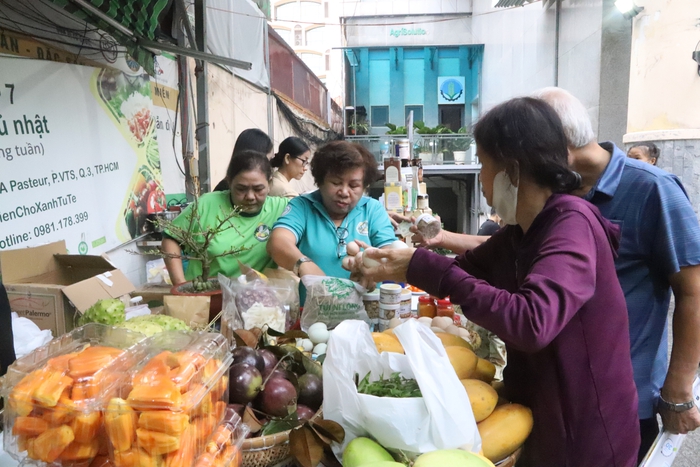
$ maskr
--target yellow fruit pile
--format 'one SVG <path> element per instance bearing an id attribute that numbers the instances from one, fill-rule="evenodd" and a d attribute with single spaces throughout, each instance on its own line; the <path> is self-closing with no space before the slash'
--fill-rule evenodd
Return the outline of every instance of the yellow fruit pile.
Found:
<path id="1" fill-rule="evenodd" d="M 8 398 L 9 411 L 15 417 L 12 426 L 12 434 L 15 438 L 20 451 L 26 451 L 29 458 L 49 463 L 56 462 L 71 463 L 96 457 L 101 452 L 106 454 L 106 444 L 101 444 L 98 436 L 103 426 L 102 413 L 93 403 L 103 387 L 108 387 L 112 377 L 104 370 L 124 352 L 119 349 L 101 346 L 89 346 L 82 350 L 49 359 L 45 366 L 26 375 L 13 389 Z"/>
<path id="2" fill-rule="evenodd" d="M 225 397 L 229 379 L 223 372 L 222 363 L 215 359 L 206 360 L 199 354 L 188 351 L 173 352 L 165 351 L 155 356 L 139 371 L 132 378 L 132 387 L 126 399 L 112 398 L 105 412 L 105 427 L 116 467 L 154 466 L 177 467 L 188 467 L 192 465 L 196 457 L 204 451 L 208 440 L 223 417 L 226 406 Z"/>
<path id="3" fill-rule="evenodd" d="M 12 433 L 16 454 L 23 452 L 31 459 L 54 465 L 90 467 L 190 467 L 237 466 L 240 460 L 232 426 L 224 423 L 233 412 L 227 413 L 228 385 L 228 346 L 220 348 L 221 359 L 190 350 L 172 352 L 142 345 L 126 351 L 112 347 L 95 345 L 49 359 L 42 367 L 24 376 L 9 392 L 5 418 Z M 197 343 L 210 350 L 217 341 L 202 332 Z"/>
<path id="4" fill-rule="evenodd" d="M 514 452 L 524 443 L 532 430 L 533 422 L 531 410 L 524 406 L 505 402 L 499 406 L 499 397 L 492 385 L 496 370 L 495 366 L 487 360 L 477 357 L 465 340 L 451 334 L 436 332 L 436 336 L 441 340 L 451 364 L 467 392 L 481 438 L 484 456 L 493 462 L 498 462 Z M 394 352 L 403 354 L 405 351 L 391 329 L 380 333 L 372 333 L 372 337 L 379 352 Z"/>

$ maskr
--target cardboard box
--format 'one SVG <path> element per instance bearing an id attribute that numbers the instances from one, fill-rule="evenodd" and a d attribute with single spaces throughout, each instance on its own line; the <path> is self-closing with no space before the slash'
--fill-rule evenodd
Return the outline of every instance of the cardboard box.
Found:
<path id="1" fill-rule="evenodd" d="M 3 282 L 6 287 L 12 311 L 35 322 L 42 329 L 50 329 L 55 337 L 62 335 L 73 329 L 76 310 L 83 313 L 99 299 L 116 298 L 134 291 L 134 285 L 103 256 L 67 255 L 64 240 L 43 246 L 6 251 L 0 254 Z"/>
<path id="2" fill-rule="evenodd" d="M 168 285 L 146 285 L 143 286 L 136 289 L 132 294 L 132 296 L 141 296 L 144 304 L 156 306 L 163 306 L 164 302 L 164 297 L 172 294 L 170 293 L 172 286 Z"/>

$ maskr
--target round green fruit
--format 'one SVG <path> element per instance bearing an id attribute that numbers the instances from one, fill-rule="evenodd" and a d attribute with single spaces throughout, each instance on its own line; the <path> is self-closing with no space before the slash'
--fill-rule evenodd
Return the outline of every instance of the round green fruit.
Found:
<path id="1" fill-rule="evenodd" d="M 423 454 L 416 459 L 413 467 L 443 467 L 447 466 L 454 467 L 494 467 L 494 464 L 489 461 L 485 458 L 473 453 L 457 449 L 443 450 L 435 451 Z"/>
<path id="2" fill-rule="evenodd" d="M 380 445 L 371 439 L 362 437 L 358 437 L 351 441 L 347 446 L 343 454 L 343 467 L 364 467 L 370 464 L 385 461 L 394 462 L 393 457 Z"/>

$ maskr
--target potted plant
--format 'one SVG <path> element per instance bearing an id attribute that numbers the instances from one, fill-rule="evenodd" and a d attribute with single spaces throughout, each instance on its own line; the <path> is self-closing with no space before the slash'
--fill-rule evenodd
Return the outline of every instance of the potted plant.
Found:
<path id="1" fill-rule="evenodd" d="M 354 123 L 350 124 L 348 127 L 352 135 L 369 135 L 369 123 L 365 119 L 361 119 Z"/>
<path id="2" fill-rule="evenodd" d="M 232 248 L 220 254 L 212 255 L 208 252 L 210 246 L 215 237 L 230 229 L 234 229 L 240 234 L 231 220 L 240 215 L 240 208 L 234 206 L 229 213 L 225 214 L 222 207 L 222 214 L 217 217 L 215 225 L 211 227 L 202 226 L 201 216 L 198 208 L 198 197 L 195 196 L 191 210 L 181 215 L 188 216 L 186 227 L 181 227 L 172 220 L 164 218 L 158 218 L 152 221 L 156 229 L 166 232 L 181 245 L 181 254 L 173 254 L 160 249 L 145 251 L 144 254 L 155 255 L 164 258 L 176 258 L 192 261 L 200 261 L 202 268 L 201 274 L 189 282 L 174 285 L 171 290 L 172 295 L 205 296 L 210 296 L 210 320 L 220 312 L 222 307 L 222 294 L 218 279 L 210 277 L 212 263 L 217 258 L 229 255 L 237 255 L 246 249 Z"/>

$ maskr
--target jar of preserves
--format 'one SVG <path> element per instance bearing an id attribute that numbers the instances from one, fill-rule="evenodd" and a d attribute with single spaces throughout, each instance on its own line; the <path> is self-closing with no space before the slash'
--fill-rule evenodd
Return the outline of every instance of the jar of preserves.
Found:
<path id="1" fill-rule="evenodd" d="M 448 317 L 454 321 L 454 307 L 452 303 L 451 303 L 449 299 L 442 299 L 437 301 L 436 308 L 436 312 L 437 316 L 443 316 Z"/>
<path id="2" fill-rule="evenodd" d="M 427 295 L 423 296 L 420 296 L 418 300 L 418 317 L 428 317 L 433 318 L 437 316 L 437 311 L 435 302 L 433 298 Z"/>

